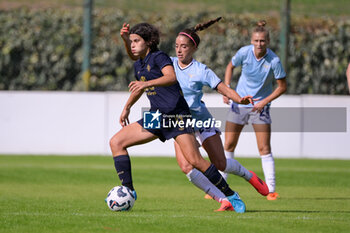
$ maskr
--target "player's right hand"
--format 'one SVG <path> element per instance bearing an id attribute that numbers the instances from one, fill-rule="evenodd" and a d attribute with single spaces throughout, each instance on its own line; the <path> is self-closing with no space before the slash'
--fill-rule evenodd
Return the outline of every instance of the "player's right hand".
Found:
<path id="1" fill-rule="evenodd" d="M 120 33 L 121 37 L 125 40 L 128 40 L 129 38 L 129 33 L 130 25 L 126 23 L 123 23 L 123 27 L 121 28 Z"/>
<path id="2" fill-rule="evenodd" d="M 246 105 L 250 104 L 254 106 L 254 102 L 260 99 L 261 98 L 257 98 L 253 99 L 253 96 L 248 95 L 243 97 L 242 96 L 240 103 L 241 104 Z"/>
<path id="3" fill-rule="evenodd" d="M 124 107 L 123 111 L 120 116 L 119 122 L 122 127 L 124 127 L 128 125 L 129 123 L 129 119 L 128 117 L 130 113 L 130 110 L 129 109 L 125 109 Z"/>

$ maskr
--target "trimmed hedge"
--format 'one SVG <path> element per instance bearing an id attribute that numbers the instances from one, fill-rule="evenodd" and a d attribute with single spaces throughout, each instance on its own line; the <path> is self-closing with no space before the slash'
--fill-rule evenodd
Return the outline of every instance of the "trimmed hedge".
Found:
<path id="1" fill-rule="evenodd" d="M 22 8 L 8 11 L 0 11 L 0 90 L 83 90 L 84 85 L 81 80 L 82 46 L 82 10 L 72 9 L 68 10 L 56 9 L 36 10 Z M 350 20 L 313 19 L 293 19 L 289 49 L 288 94 L 348 94 L 345 71 L 350 58 Z M 161 29 L 162 35 L 160 48 L 174 57 L 174 41 L 177 34 L 180 30 L 208 20 L 217 16 L 205 12 L 192 16 L 187 14 L 157 15 L 146 13 L 141 15 L 131 12 L 123 12 L 116 10 L 94 10 L 93 30 L 94 34 L 91 61 L 91 78 L 90 89 L 94 91 L 125 91 L 129 82 L 134 79 L 132 66 L 133 62 L 127 57 L 119 32 L 123 22 L 128 22 L 132 25 L 144 21 L 150 22 Z M 262 17 L 255 15 L 225 15 L 223 21 L 200 33 L 201 41 L 199 48 L 195 56 L 197 60 L 206 64 L 217 73 L 218 77 L 224 77 L 225 67 L 233 55 L 240 47 L 250 43 L 249 31 L 253 23 Z M 269 25 L 271 39 L 270 48 L 278 54 L 279 31 L 277 18 L 265 17 Z M 233 86 L 240 75 L 236 71 Z"/>

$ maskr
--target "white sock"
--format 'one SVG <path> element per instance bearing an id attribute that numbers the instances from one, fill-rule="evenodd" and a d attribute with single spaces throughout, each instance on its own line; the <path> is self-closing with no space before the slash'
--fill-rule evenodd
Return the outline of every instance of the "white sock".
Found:
<path id="1" fill-rule="evenodd" d="M 270 193 L 275 192 L 275 170 L 274 159 L 272 155 L 272 153 L 269 154 L 261 156 L 262 166 L 264 174 L 266 184 L 267 184 Z"/>
<path id="2" fill-rule="evenodd" d="M 221 202 L 222 199 L 226 197 L 214 184 L 212 184 L 204 174 L 198 170 L 194 168 L 187 174 L 186 175 L 191 182 L 196 186 L 202 190 L 206 193 L 210 195 L 215 200 L 219 202 Z"/>
<path id="3" fill-rule="evenodd" d="M 234 158 L 234 152 L 235 151 L 231 152 L 224 150 L 225 156 L 227 159 L 230 158 Z"/>
<path id="4" fill-rule="evenodd" d="M 228 173 L 218 170 L 221 175 L 225 180 L 226 181 L 227 181 L 228 175 Z"/>
<path id="5" fill-rule="evenodd" d="M 234 158 L 234 152 L 231 152 L 224 150 L 224 152 L 226 159 L 233 158 Z M 228 172 L 224 171 L 225 172 L 219 171 L 221 175 L 222 175 L 225 180 L 227 180 L 228 176 Z"/>
<path id="6" fill-rule="evenodd" d="M 251 179 L 252 175 L 249 171 L 236 160 L 231 158 L 228 158 L 226 161 L 227 166 L 226 164 L 225 172 L 237 175 L 243 177 L 244 179 L 248 181 Z"/>

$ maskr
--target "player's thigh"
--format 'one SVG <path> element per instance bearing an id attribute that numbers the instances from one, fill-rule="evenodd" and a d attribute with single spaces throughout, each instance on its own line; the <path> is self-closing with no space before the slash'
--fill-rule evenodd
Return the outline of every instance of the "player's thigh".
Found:
<path id="1" fill-rule="evenodd" d="M 225 150 L 230 151 L 234 150 L 235 149 L 242 130 L 244 126 L 244 125 L 237 124 L 232 122 L 226 121 L 225 132 L 225 139 L 224 146 Z"/>
<path id="2" fill-rule="evenodd" d="M 124 148 L 149 142 L 157 138 L 158 137 L 144 129 L 143 128 L 139 123 L 135 122 L 131 124 L 124 127 L 112 137 L 110 141 L 111 147 L 114 146 L 122 147 Z"/>
<path id="3" fill-rule="evenodd" d="M 180 147 L 176 141 L 174 141 L 174 145 L 176 157 L 177 162 L 182 171 L 186 174 L 190 172 L 193 168 L 193 167 L 186 159 Z"/>
<path id="4" fill-rule="evenodd" d="M 202 172 L 206 171 L 210 164 L 209 162 L 203 159 L 199 151 L 198 147 L 198 143 L 195 138 L 193 134 L 191 134 L 185 133 L 187 134 L 183 134 L 176 136 L 175 140 L 178 144 L 184 156 L 189 163 Z"/>
<path id="5" fill-rule="evenodd" d="M 258 148 L 260 155 L 263 155 L 271 153 L 271 147 L 270 143 L 271 137 L 271 125 L 269 124 L 253 124 L 253 127 L 256 135 L 257 143 Z"/>
<path id="6" fill-rule="evenodd" d="M 221 138 L 219 133 L 216 133 L 216 134 L 207 138 L 203 141 L 202 146 L 205 150 L 207 153 L 209 157 L 211 162 L 215 165 L 217 169 L 223 171 L 226 167 L 226 158 L 225 156 Z"/>

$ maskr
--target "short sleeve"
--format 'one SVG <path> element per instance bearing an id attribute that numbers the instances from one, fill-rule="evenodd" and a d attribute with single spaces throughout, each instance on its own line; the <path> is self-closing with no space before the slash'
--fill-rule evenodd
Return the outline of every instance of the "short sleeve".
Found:
<path id="1" fill-rule="evenodd" d="M 222 82 L 220 78 L 210 69 L 207 67 L 205 67 L 203 78 L 203 80 L 202 80 L 204 85 L 208 86 L 213 89 L 216 89 L 219 84 L 220 83 Z"/>
<path id="2" fill-rule="evenodd" d="M 272 68 L 273 70 L 275 79 L 279 79 L 287 77 L 286 76 L 286 74 L 281 63 L 280 59 L 277 59 L 275 63 L 274 62 Z"/>
<path id="3" fill-rule="evenodd" d="M 240 48 L 234 56 L 233 56 L 231 61 L 233 66 L 237 67 L 242 65 L 243 57 L 244 53 L 243 55 L 243 48 L 241 48 L 241 50 Z"/>
<path id="4" fill-rule="evenodd" d="M 160 70 L 164 68 L 165 66 L 169 65 L 173 66 L 173 63 L 171 59 L 168 55 L 163 52 L 159 52 L 155 58 L 155 62 L 160 69 Z"/>

